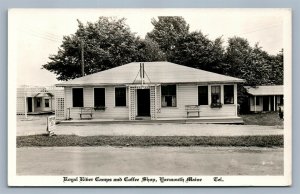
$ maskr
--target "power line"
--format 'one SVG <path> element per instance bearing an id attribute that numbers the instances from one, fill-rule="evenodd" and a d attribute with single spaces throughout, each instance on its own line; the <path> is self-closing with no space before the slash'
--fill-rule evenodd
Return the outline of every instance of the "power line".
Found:
<path id="1" fill-rule="evenodd" d="M 280 25 L 281 24 L 272 24 L 274 25 L 269 25 L 269 26 L 262 28 L 260 28 L 250 31 L 239 34 L 242 35 L 252 33 L 260 31 L 263 31 L 267 29 L 273 28 Z"/>

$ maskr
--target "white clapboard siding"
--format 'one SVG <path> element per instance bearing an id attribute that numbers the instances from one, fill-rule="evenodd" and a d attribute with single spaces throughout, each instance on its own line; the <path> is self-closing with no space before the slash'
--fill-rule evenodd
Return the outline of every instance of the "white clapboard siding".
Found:
<path id="1" fill-rule="evenodd" d="M 185 105 L 197 105 L 198 103 L 198 99 L 197 95 L 198 95 L 197 85 L 191 84 L 184 84 L 186 85 L 181 84 L 177 84 L 177 107 L 161 107 L 161 110 L 159 114 L 158 113 L 158 118 L 175 118 L 184 117 L 186 116 Z"/>
<path id="2" fill-rule="evenodd" d="M 177 84 L 177 107 L 161 107 L 160 113 L 158 113 L 158 118 L 179 118 L 186 117 L 186 114 L 185 105 L 198 105 L 198 85 L 194 84 Z M 222 108 L 212 108 L 211 109 L 209 105 L 200 105 L 200 117 L 231 117 L 236 115 L 236 105 L 232 104 L 233 105 L 225 105 L 224 104 Z M 221 96 L 223 95 L 222 93 Z"/>
<path id="3" fill-rule="evenodd" d="M 106 87 L 105 88 L 105 105 L 106 109 L 104 111 L 102 110 L 97 110 L 93 111 L 93 118 L 98 119 L 128 119 L 128 112 L 129 110 L 127 106 L 125 107 L 116 107 L 115 104 L 115 87 L 113 86 L 108 86 Z M 81 118 L 80 117 L 80 108 L 72 108 L 72 88 L 66 87 L 65 92 L 66 100 L 65 104 L 67 108 L 71 108 L 70 114 L 70 118 L 75 119 Z M 84 87 L 83 93 L 84 99 L 84 107 L 94 107 L 94 87 Z M 69 111 L 65 111 L 67 112 L 66 117 L 67 119 L 68 117 Z M 128 99 L 128 95 L 127 93 L 127 97 Z M 89 116 L 84 116 L 87 117 Z"/>

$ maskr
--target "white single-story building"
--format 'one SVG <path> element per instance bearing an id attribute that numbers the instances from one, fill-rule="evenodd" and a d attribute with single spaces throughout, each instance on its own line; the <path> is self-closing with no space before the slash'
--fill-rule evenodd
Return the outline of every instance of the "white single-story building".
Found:
<path id="1" fill-rule="evenodd" d="M 48 87 L 28 86 L 22 86 L 17 88 L 17 114 L 33 114 L 50 113 L 55 111 L 55 105 L 54 88 L 56 87 Z"/>
<path id="2" fill-rule="evenodd" d="M 250 112 L 261 112 L 266 111 L 264 112 L 271 111 L 278 111 L 280 106 L 283 106 L 284 100 L 283 101 L 283 96 L 284 92 L 283 85 L 269 85 L 267 86 L 258 86 L 254 87 L 248 86 L 244 86 L 244 87 L 249 95 L 249 101 L 248 101 L 250 109 L 249 108 Z"/>
<path id="3" fill-rule="evenodd" d="M 134 62 L 117 67 L 57 84 L 56 86 L 64 88 L 64 119 L 79 119 L 84 116 L 96 119 L 133 120 L 148 119 L 154 120 L 170 118 L 171 119 L 193 117 L 207 117 L 216 118 L 220 117 L 237 118 L 237 84 L 245 81 L 238 78 L 223 75 L 189 67 L 168 62 Z"/>

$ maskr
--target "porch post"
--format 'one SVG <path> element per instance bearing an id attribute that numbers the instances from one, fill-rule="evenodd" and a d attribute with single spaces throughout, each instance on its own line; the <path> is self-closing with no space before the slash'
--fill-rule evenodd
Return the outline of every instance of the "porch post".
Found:
<path id="1" fill-rule="evenodd" d="M 237 84 L 234 84 L 234 103 L 236 107 L 236 116 L 238 116 L 238 108 L 237 95 Z"/>
<path id="2" fill-rule="evenodd" d="M 27 120 L 27 98 L 25 94 L 24 99 L 25 99 L 24 110 L 25 117 Z"/>
<path id="3" fill-rule="evenodd" d="M 274 111 L 276 111 L 276 105 L 275 98 L 275 94 L 273 97 L 274 100 L 273 101 Z"/>
<path id="4" fill-rule="evenodd" d="M 254 111 L 256 114 L 256 96 L 254 96 Z"/>
<path id="5" fill-rule="evenodd" d="M 220 85 L 220 96 L 221 94 L 220 98 L 220 102 L 223 104 L 224 104 L 224 85 L 222 85 L 224 84 Z"/>
<path id="6" fill-rule="evenodd" d="M 211 105 L 211 85 L 208 85 L 208 104 Z"/>

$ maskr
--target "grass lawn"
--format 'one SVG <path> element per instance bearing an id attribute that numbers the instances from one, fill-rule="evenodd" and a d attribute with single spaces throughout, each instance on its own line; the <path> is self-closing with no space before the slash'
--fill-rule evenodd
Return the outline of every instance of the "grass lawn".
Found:
<path id="1" fill-rule="evenodd" d="M 283 121 L 281 118 L 280 120 L 277 112 L 269 112 L 267 113 L 263 113 L 251 114 L 239 115 L 243 118 L 245 126 L 246 125 L 260 125 L 271 126 L 275 126 L 280 125 L 278 126 L 283 126 Z"/>
<path id="2" fill-rule="evenodd" d="M 54 136 L 50 137 L 45 135 L 34 135 L 30 136 L 17 136 L 17 147 L 51 147 L 55 146 L 59 147 L 74 146 L 141 146 L 139 147 L 146 146 L 243 146 L 250 147 L 248 146 L 269 147 L 283 147 L 283 135 L 255 136 L 86 136 L 66 135 L 62 135 Z"/>

